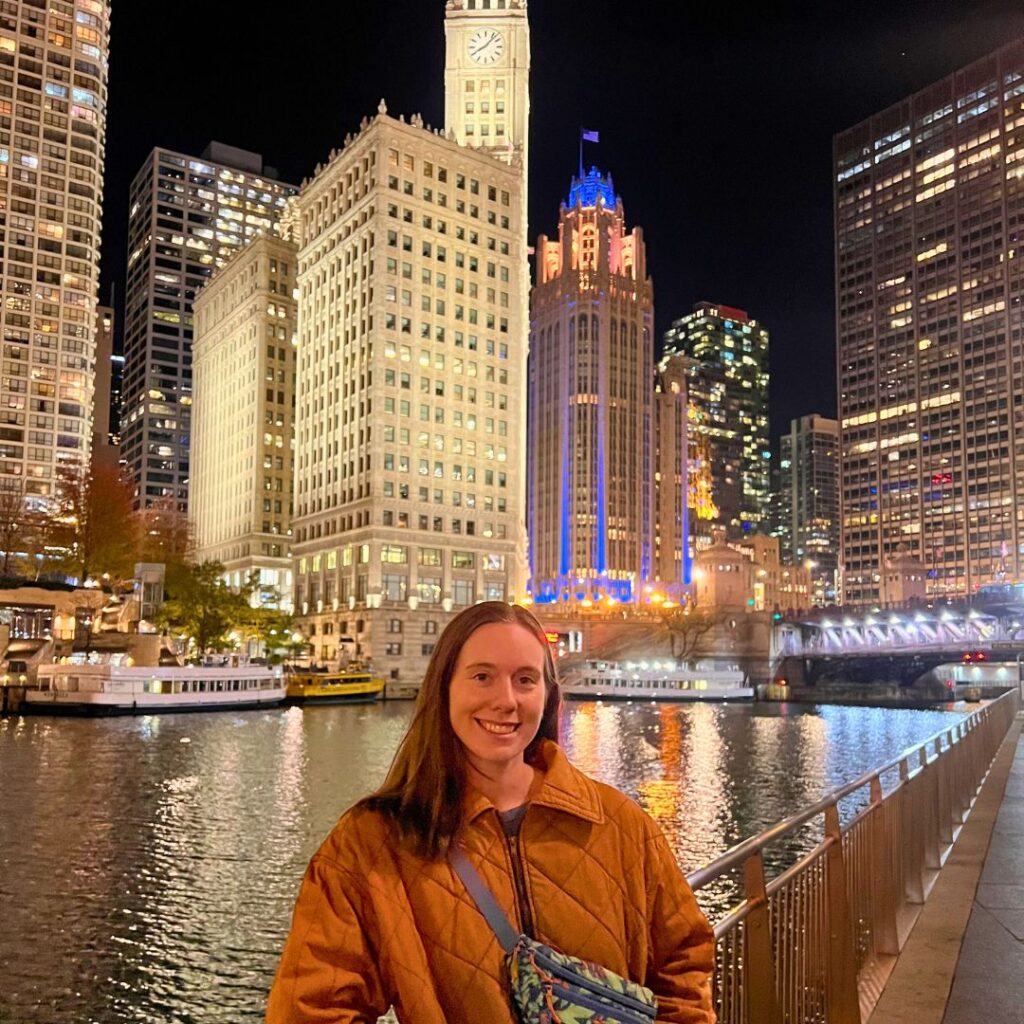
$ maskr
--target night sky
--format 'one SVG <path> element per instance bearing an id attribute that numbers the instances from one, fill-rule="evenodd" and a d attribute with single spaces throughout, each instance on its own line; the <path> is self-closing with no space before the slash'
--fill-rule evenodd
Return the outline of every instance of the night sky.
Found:
<path id="1" fill-rule="evenodd" d="M 835 412 L 834 307 L 831 162 L 832 135 L 1024 33 L 1024 5 L 1006 0 L 867 0 L 752 6 L 730 2 L 704 3 L 530 0 L 532 56 L 531 98 L 530 237 L 553 232 L 578 159 L 578 125 L 601 132 L 601 145 L 588 147 L 587 161 L 612 174 L 630 225 L 643 226 L 654 285 L 657 335 L 701 298 L 746 309 L 771 331 L 772 429 L 776 436 L 794 415 Z M 390 114 L 421 112 L 428 123 L 443 126 L 444 0 L 337 0 L 280 6 L 272 17 L 241 0 L 177 0 L 171 6 L 116 0 L 113 5 L 102 296 L 124 292 L 127 187 L 155 144 L 199 154 L 210 138 L 262 153 L 284 180 L 298 184 L 386 96 Z"/>

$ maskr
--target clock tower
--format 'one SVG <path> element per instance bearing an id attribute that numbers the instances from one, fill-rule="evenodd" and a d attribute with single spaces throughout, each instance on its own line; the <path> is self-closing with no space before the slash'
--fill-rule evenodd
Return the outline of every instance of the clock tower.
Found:
<path id="1" fill-rule="evenodd" d="M 526 0 L 447 0 L 445 20 L 446 48 L 445 92 L 445 127 L 452 130 L 460 144 L 486 150 L 510 163 L 518 156 L 525 176 L 527 166 L 530 50 Z"/>

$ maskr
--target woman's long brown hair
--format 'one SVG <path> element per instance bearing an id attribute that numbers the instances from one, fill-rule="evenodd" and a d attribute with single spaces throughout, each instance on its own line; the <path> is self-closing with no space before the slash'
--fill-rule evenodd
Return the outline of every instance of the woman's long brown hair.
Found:
<path id="1" fill-rule="evenodd" d="M 466 760 L 462 745 L 451 727 L 449 713 L 450 683 L 459 654 L 471 634 L 485 624 L 508 623 L 522 626 L 537 638 L 544 650 L 545 707 L 537 733 L 523 754 L 527 762 L 535 762 L 543 740 L 557 740 L 561 696 L 546 634 L 534 616 L 522 607 L 494 601 L 477 604 L 459 613 L 442 633 L 432 655 L 418 697 L 413 720 L 398 749 L 384 783 L 376 792 L 356 805 L 381 813 L 393 821 L 402 842 L 407 842 L 417 855 L 431 860 L 445 856 L 461 826 L 465 788 Z"/>

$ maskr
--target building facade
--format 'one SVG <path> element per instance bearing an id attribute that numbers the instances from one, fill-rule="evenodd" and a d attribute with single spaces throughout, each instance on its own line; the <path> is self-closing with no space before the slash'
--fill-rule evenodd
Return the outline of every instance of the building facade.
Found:
<path id="1" fill-rule="evenodd" d="M 110 4 L 107 0 L 54 0 L 49 4 L 20 0 L 4 3 L 0 12 L 0 206 L 6 236 L 0 258 L 0 304 L 3 326 L 3 364 L 0 379 L 0 479 L 43 499 L 53 494 L 59 467 L 88 465 L 93 421 L 97 303 L 106 123 Z"/>
<path id="2" fill-rule="evenodd" d="M 857 604 L 881 600 L 886 563 L 899 553 L 916 557 L 925 567 L 928 595 L 968 595 L 984 582 L 1021 579 L 1024 569 L 1024 364 L 1020 311 L 1024 284 L 1019 234 L 1024 210 L 1024 40 L 1017 41 L 840 134 L 834 139 L 838 376 L 841 441 L 843 568 L 846 599 Z"/>
<path id="3" fill-rule="evenodd" d="M 293 496 L 296 329 L 297 248 L 291 241 L 272 234 L 259 235 L 232 258 L 197 295 L 194 305 L 192 440 L 189 516 L 194 532 L 197 559 L 222 562 L 227 582 L 237 589 L 258 573 L 258 584 L 251 596 L 252 604 L 292 611 L 291 522 Z"/>
<path id="4" fill-rule="evenodd" d="M 802 566 L 785 564 L 781 559 L 778 538 L 760 534 L 752 534 L 735 543 L 727 541 L 724 527 L 716 527 L 710 544 L 695 556 L 693 599 L 694 606 L 709 611 L 744 611 L 752 613 L 781 613 L 807 609 L 810 603 L 811 583 L 808 570 Z"/>
<path id="5" fill-rule="evenodd" d="M 481 599 L 513 600 L 522 596 L 525 579 L 524 478 L 527 318 L 524 142 L 505 125 L 506 144 L 498 152 L 459 144 L 476 113 L 449 101 L 446 130 L 433 132 L 417 115 L 408 122 L 388 116 L 384 102 L 304 186 L 295 206 L 299 256 L 299 339 L 297 376 L 295 533 L 296 611 L 319 661 L 367 660 L 393 684 L 417 686 L 441 629 L 454 612 Z M 469 60 L 476 94 L 505 95 L 515 110 L 526 110 L 527 79 L 510 55 L 528 53 L 525 5 L 451 4 L 447 9 L 448 76 L 465 85 Z M 501 39 L 500 47 L 477 50 L 477 32 Z"/>
<path id="6" fill-rule="evenodd" d="M 836 604 L 840 541 L 839 487 L 839 427 L 837 421 L 815 414 L 791 420 L 790 431 L 780 437 L 779 482 L 780 499 L 777 505 L 784 519 L 779 524 L 783 560 L 808 568 L 812 581 L 812 596 L 814 605 Z"/>
<path id="7" fill-rule="evenodd" d="M 135 505 L 140 508 L 157 503 L 172 503 L 185 512 L 188 500 L 192 389 L 193 300 L 208 278 L 259 232 L 272 232 L 294 187 L 278 181 L 273 170 L 264 166 L 262 156 L 212 142 L 200 158 L 159 148 L 153 150 L 133 181 L 130 196 L 121 429 L 121 455 L 135 484 Z"/>
<path id="8" fill-rule="evenodd" d="M 94 382 L 93 408 L 93 445 L 110 445 L 111 423 L 110 414 L 113 373 L 114 308 L 105 306 L 97 306 L 95 352 L 96 370 Z"/>
<path id="9" fill-rule="evenodd" d="M 708 401 L 702 404 L 707 424 L 697 430 L 711 448 L 714 500 L 719 511 L 719 519 L 732 537 L 767 528 L 770 515 L 770 445 L 768 415 L 769 389 L 769 332 L 743 310 L 701 301 L 688 315 L 674 321 L 664 338 L 664 355 L 686 354 L 706 369 Z"/>
<path id="10" fill-rule="evenodd" d="M 103 464 L 113 469 L 118 466 L 120 452 L 116 432 L 112 427 L 111 414 L 113 406 L 113 392 L 115 375 L 120 367 L 113 353 L 115 313 L 113 307 L 99 306 L 97 310 L 97 322 L 95 350 L 96 370 L 94 381 L 94 398 L 91 465 Z"/>
<path id="11" fill-rule="evenodd" d="M 652 506 L 653 298 L 641 228 L 627 229 L 623 206 L 610 179 L 595 169 L 572 182 L 567 203 L 562 203 L 557 239 L 540 236 L 536 249 L 537 282 L 532 292 L 528 430 L 529 526 L 532 600 L 543 603 L 604 600 L 637 601 L 653 572 Z"/>
<path id="12" fill-rule="evenodd" d="M 652 412 L 654 466 L 652 476 L 653 493 L 652 556 L 654 579 L 660 592 L 681 601 L 686 585 L 691 582 L 693 547 L 691 533 L 693 514 L 689 495 L 690 445 L 687 381 L 683 357 L 669 357 L 656 371 Z"/>

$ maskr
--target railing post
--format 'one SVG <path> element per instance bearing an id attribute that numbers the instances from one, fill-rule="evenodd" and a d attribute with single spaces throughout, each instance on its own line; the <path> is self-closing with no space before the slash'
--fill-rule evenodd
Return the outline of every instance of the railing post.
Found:
<path id="1" fill-rule="evenodd" d="M 776 976 L 762 852 L 758 850 L 744 862 L 745 897 L 751 910 L 744 923 L 744 971 L 746 986 L 746 1003 L 748 1010 L 748 1024 L 782 1024 L 776 991 Z"/>
<path id="2" fill-rule="evenodd" d="M 904 757 L 899 763 L 899 774 L 901 785 L 899 794 L 901 815 L 903 826 L 903 843 L 902 856 L 904 867 L 904 901 L 914 904 L 922 904 L 924 900 L 921 857 L 919 853 L 920 842 L 916 795 L 911 789 L 915 780 L 910 779 L 908 759 Z"/>
<path id="3" fill-rule="evenodd" d="M 875 954 L 897 955 L 899 951 L 897 923 L 897 900 L 890 858 L 890 852 L 894 838 L 887 835 L 884 801 L 880 777 L 876 775 L 870 781 L 872 862 L 872 884 L 875 888 L 874 915 L 872 930 Z"/>
<path id="4" fill-rule="evenodd" d="M 833 803 L 825 811 L 825 838 L 829 845 L 826 854 L 829 943 L 827 985 L 827 1011 L 829 1024 L 861 1024 L 851 917 L 848 903 L 845 864 L 837 804 Z"/>
<path id="5" fill-rule="evenodd" d="M 919 760 L 921 768 L 922 798 L 922 806 L 925 816 L 923 836 L 923 865 L 937 871 L 941 866 L 941 855 L 939 835 L 938 808 L 939 804 L 938 793 L 938 770 L 929 764 L 927 753 L 927 745 L 920 747 Z"/>
<path id="6" fill-rule="evenodd" d="M 956 724 L 954 729 L 957 739 L 955 746 L 957 772 L 955 776 L 956 781 L 955 802 L 956 824 L 962 824 L 969 806 L 969 800 L 967 793 L 969 785 L 967 777 L 969 770 L 969 766 L 966 755 L 966 739 L 967 731 L 963 722 Z"/>
<path id="7" fill-rule="evenodd" d="M 954 823 L 953 806 L 953 794 L 955 786 L 955 754 L 953 747 L 952 730 L 945 733 L 946 752 L 941 761 L 942 770 L 941 781 L 941 834 L 945 842 L 949 843 L 953 842 L 953 827 Z"/>

